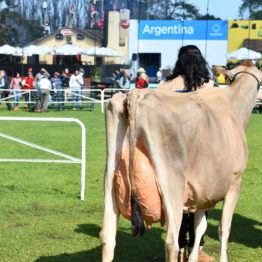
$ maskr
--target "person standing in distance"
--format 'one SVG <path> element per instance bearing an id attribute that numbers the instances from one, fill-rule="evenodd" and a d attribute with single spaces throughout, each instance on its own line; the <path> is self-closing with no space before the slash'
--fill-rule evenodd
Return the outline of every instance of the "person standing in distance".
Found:
<path id="1" fill-rule="evenodd" d="M 0 73 L 0 89 L 9 89 L 9 80 L 7 75 L 5 71 L 3 70 L 1 70 Z M 10 92 L 6 90 L 1 90 L 1 98 L 5 100 L 3 101 L 6 101 L 6 105 L 8 110 L 10 111 L 13 110 L 13 109 L 9 101 L 10 101 L 8 97 L 9 97 Z"/>
<path id="2" fill-rule="evenodd" d="M 70 77 L 69 86 L 72 90 L 73 96 L 73 106 L 77 106 L 76 105 L 76 102 L 78 102 L 78 104 L 81 104 L 81 89 L 84 84 L 84 82 L 83 78 L 80 73 L 79 70 L 75 70 L 75 73 Z M 75 111 L 75 107 L 73 108 Z"/>
<path id="3" fill-rule="evenodd" d="M 52 85 L 50 80 L 48 79 L 47 75 L 44 75 L 42 79 L 39 82 L 40 97 L 41 107 L 41 112 L 44 113 L 49 111 L 47 111 L 48 107 L 48 104 L 50 93 L 51 88 L 52 90 Z"/>

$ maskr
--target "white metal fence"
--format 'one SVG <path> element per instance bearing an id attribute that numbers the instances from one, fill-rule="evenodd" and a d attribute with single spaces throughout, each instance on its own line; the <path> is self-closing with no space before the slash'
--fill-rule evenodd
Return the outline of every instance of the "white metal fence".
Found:
<path id="1" fill-rule="evenodd" d="M 0 117 L 0 121 L 28 121 L 33 122 L 31 121 L 42 122 L 72 122 L 76 123 L 80 126 L 82 131 L 81 140 L 81 159 L 76 158 L 72 156 L 38 145 L 34 144 L 24 140 L 1 133 L 0 132 L 0 136 L 10 140 L 18 142 L 31 147 L 57 155 L 66 159 L 67 160 L 40 159 L 14 159 L 0 158 L 0 162 L 29 162 L 34 163 L 38 162 L 51 163 L 64 163 L 81 164 L 81 175 L 80 182 L 81 186 L 80 191 L 80 196 L 81 200 L 85 200 L 85 192 L 86 170 L 86 129 L 84 125 L 80 120 L 73 118 L 54 118 L 22 117 Z"/>

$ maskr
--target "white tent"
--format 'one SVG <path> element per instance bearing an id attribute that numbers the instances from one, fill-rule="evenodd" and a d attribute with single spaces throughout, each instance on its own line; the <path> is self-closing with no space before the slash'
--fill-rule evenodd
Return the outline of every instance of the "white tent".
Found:
<path id="1" fill-rule="evenodd" d="M 9 45 L 5 45 L 0 47 L 0 54 L 12 55 L 17 56 L 21 56 L 44 55 L 83 55 L 93 56 L 116 57 L 120 57 L 124 55 L 110 48 L 101 47 L 83 48 L 82 48 L 77 45 L 67 44 L 56 48 L 52 48 L 47 46 L 38 46 L 32 45 L 21 48 L 19 47 L 13 47 Z"/>
<path id="2" fill-rule="evenodd" d="M 230 59 L 236 59 L 240 60 L 251 59 L 261 59 L 262 57 L 261 53 L 245 48 L 241 48 L 239 49 L 227 54 L 227 58 Z"/>
<path id="3" fill-rule="evenodd" d="M 106 56 L 119 57 L 124 55 L 110 48 L 100 47 L 93 47 L 91 48 L 87 48 L 85 53 L 84 54 L 91 56 Z"/>
<path id="4" fill-rule="evenodd" d="M 49 55 L 47 54 L 53 55 L 55 53 L 54 48 L 53 48 L 46 46 L 37 46 L 38 48 L 39 50 L 40 48 L 41 54 L 44 54 Z"/>
<path id="5" fill-rule="evenodd" d="M 22 48 L 22 55 L 27 56 L 37 55 L 41 55 L 54 54 L 54 49 L 46 46 L 39 46 L 32 45 L 28 46 L 24 48 Z"/>
<path id="6" fill-rule="evenodd" d="M 9 55 L 19 55 L 20 53 L 20 48 L 16 47 L 12 47 L 12 46 L 6 44 L 6 45 L 1 46 L 0 49 L 0 54 Z"/>
<path id="7" fill-rule="evenodd" d="M 54 49 L 54 53 L 57 55 L 73 55 L 84 54 L 86 52 L 86 48 L 82 48 L 77 45 L 67 44 L 65 45 L 64 45 Z"/>
<path id="8" fill-rule="evenodd" d="M 24 56 L 41 55 L 50 54 L 54 54 L 54 49 L 46 46 L 38 46 L 32 45 L 24 47 L 13 47 L 9 45 L 5 45 L 0 47 L 0 54 L 10 55 L 17 56 Z"/>

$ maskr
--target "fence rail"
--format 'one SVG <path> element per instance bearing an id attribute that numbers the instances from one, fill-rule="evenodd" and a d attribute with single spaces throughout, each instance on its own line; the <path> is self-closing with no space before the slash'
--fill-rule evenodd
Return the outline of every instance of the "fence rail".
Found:
<path id="1" fill-rule="evenodd" d="M 66 158 L 66 160 L 41 159 L 10 159 L 0 158 L 0 162 L 31 162 L 54 163 L 72 163 L 81 164 L 81 177 L 80 182 L 81 186 L 80 191 L 80 196 L 81 200 L 85 200 L 85 192 L 86 170 L 86 129 L 83 123 L 79 119 L 71 118 L 49 118 L 27 117 L 0 117 L 0 121 L 26 121 L 33 122 L 31 121 L 40 122 L 72 122 L 77 123 L 81 128 L 82 132 L 81 139 L 82 139 L 81 146 L 82 144 L 81 151 L 81 159 L 76 158 L 60 152 L 38 145 L 32 143 L 6 134 L 0 133 L 0 137 L 4 137 L 4 138 L 24 144 L 28 146 L 60 156 Z"/>

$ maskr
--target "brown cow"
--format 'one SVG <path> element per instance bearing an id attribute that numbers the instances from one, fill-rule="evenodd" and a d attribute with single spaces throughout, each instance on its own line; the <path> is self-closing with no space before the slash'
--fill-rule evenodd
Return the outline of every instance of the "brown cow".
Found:
<path id="1" fill-rule="evenodd" d="M 135 152 L 136 148 L 146 155 L 154 170 L 161 198 L 167 228 L 166 251 L 166 262 L 177 262 L 178 248 L 178 236 L 183 212 L 195 212 L 196 228 L 195 244 L 189 258 L 189 262 L 196 262 L 198 258 L 198 248 L 200 239 L 206 228 L 206 223 L 203 210 L 213 209 L 218 201 L 224 201 L 220 230 L 221 253 L 220 262 L 228 262 L 227 247 L 233 212 L 239 195 L 242 174 L 246 166 L 248 153 L 245 132 L 251 112 L 256 101 L 258 84 L 262 79 L 262 72 L 255 67 L 248 64 L 230 71 L 230 74 L 235 76 L 233 84 L 226 88 L 217 88 L 203 89 L 188 94 L 175 93 L 159 90 L 132 90 L 127 96 L 120 94 L 115 95 L 107 107 L 106 118 L 107 142 L 107 162 L 105 176 L 105 207 L 103 225 L 100 235 L 103 247 L 102 256 L 102 262 L 111 262 L 113 258 L 118 220 L 120 212 L 114 187 L 114 175 L 123 153 L 129 148 L 129 178 L 131 184 L 132 221 L 135 235 L 143 234 L 144 226 L 137 196 L 137 190 L 134 178 Z"/>

